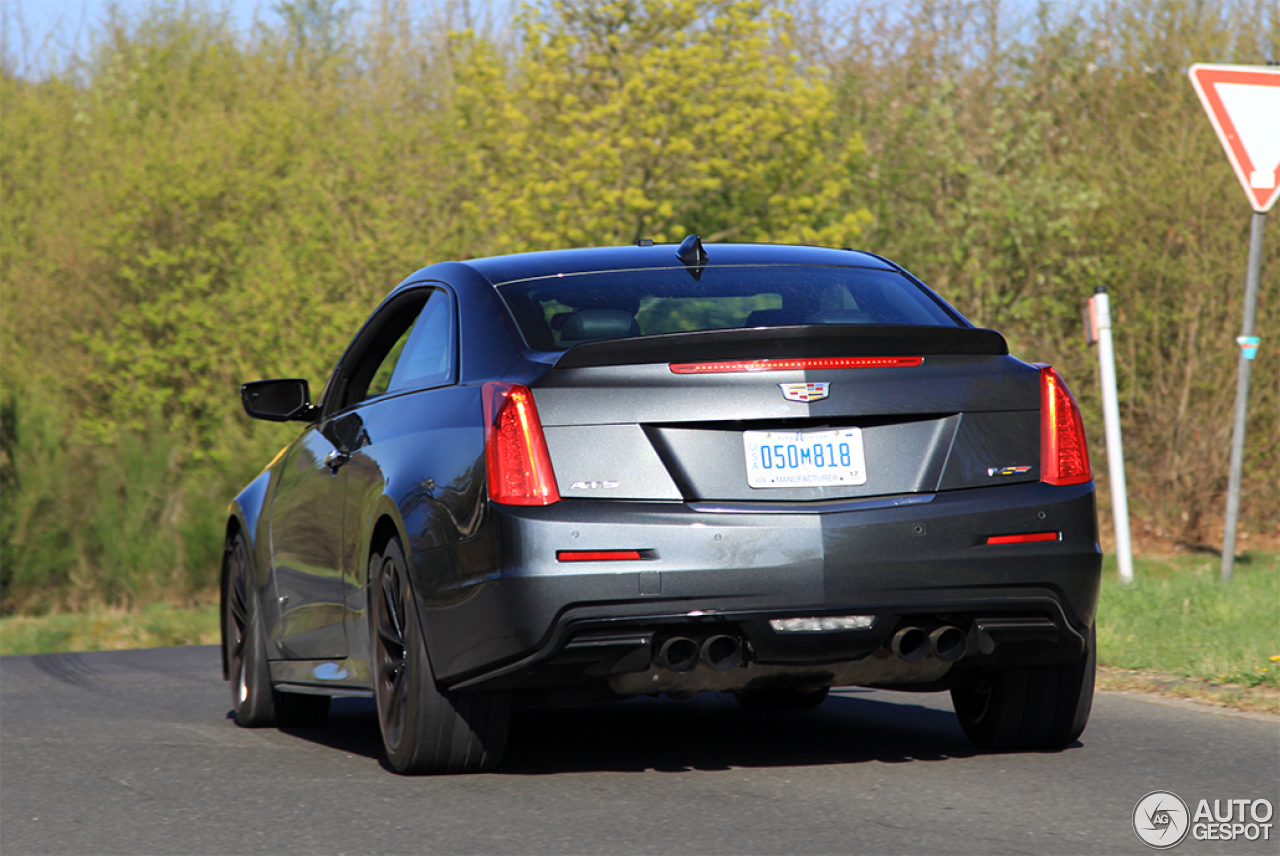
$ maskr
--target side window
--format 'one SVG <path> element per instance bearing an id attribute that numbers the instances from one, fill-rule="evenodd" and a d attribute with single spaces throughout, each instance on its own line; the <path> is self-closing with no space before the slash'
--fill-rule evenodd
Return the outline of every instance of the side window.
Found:
<path id="1" fill-rule="evenodd" d="M 449 384 L 453 381 L 455 345 L 452 301 L 449 294 L 442 290 L 433 290 L 416 321 L 408 333 L 402 351 L 397 358 L 386 388 L 387 392 Z"/>
<path id="2" fill-rule="evenodd" d="M 336 413 L 368 399 L 398 390 L 454 383 L 456 371 L 456 329 L 452 297 L 447 291 L 437 288 L 416 288 L 399 295 L 370 319 L 334 374 L 326 388 L 324 406 L 326 415 Z"/>
<path id="3" fill-rule="evenodd" d="M 439 289 L 425 290 L 425 301 L 412 311 L 412 317 L 398 319 L 400 324 L 409 324 L 397 338 L 372 372 L 372 377 L 362 398 L 366 399 L 397 391 L 449 384 L 453 379 L 454 331 L 452 302 L 448 293 Z"/>

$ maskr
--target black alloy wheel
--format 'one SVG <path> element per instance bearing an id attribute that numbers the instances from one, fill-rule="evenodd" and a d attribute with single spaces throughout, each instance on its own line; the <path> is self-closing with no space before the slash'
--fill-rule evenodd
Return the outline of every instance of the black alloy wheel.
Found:
<path id="1" fill-rule="evenodd" d="M 224 661 L 226 665 L 226 677 L 230 680 L 235 722 L 243 728 L 322 726 L 329 715 L 330 697 L 326 695 L 307 695 L 279 692 L 271 684 L 266 642 L 247 544 L 238 531 L 229 539 L 225 548 L 221 612 Z"/>
<path id="2" fill-rule="evenodd" d="M 257 613 L 257 599 L 247 546 L 241 534 L 237 532 L 228 539 L 224 555 L 222 604 L 224 660 L 226 664 L 226 676 L 230 681 L 235 720 L 238 725 L 249 728 L 269 727 L 277 724 L 278 714 L 270 681 L 265 646 Z"/>
<path id="3" fill-rule="evenodd" d="M 1085 729 L 1091 709 L 1096 669 L 1096 630 L 1091 627 L 1086 644 L 1086 650 L 1077 663 L 1060 665 L 1009 667 L 987 671 L 973 685 L 953 688 L 951 694 L 956 713 L 966 737 L 978 748 L 988 752 L 1050 751 L 1063 748 L 1074 742 Z"/>
<path id="4" fill-rule="evenodd" d="M 437 685 L 420 628 L 403 550 L 398 540 L 393 538 L 382 550 L 371 557 L 368 577 L 371 590 L 373 667 L 378 718 L 388 763 L 401 774 L 426 774 L 480 772 L 497 768 L 505 747 L 510 717 L 510 694 L 493 692 L 453 693 Z"/>

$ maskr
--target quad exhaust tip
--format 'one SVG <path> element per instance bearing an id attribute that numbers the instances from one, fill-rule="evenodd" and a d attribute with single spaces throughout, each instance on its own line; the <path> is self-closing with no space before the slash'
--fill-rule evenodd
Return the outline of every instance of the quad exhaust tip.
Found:
<path id="1" fill-rule="evenodd" d="M 942 662 L 955 662 L 964 657 L 967 652 L 967 635 L 956 626 L 944 625 L 933 630 L 929 637 L 932 653 Z"/>
<path id="2" fill-rule="evenodd" d="M 891 650 L 902 660 L 909 663 L 921 662 L 930 652 L 931 646 L 930 637 L 921 628 L 913 626 L 906 626 L 898 630 L 891 639 Z"/>
<path id="3" fill-rule="evenodd" d="M 659 649 L 658 659 L 661 664 L 675 673 L 687 673 L 696 668 L 700 662 L 716 671 L 728 671 L 742 664 L 743 643 L 735 636 L 717 634 L 704 639 L 700 645 L 697 640 L 681 636 L 672 637 L 663 642 Z"/>
<path id="4" fill-rule="evenodd" d="M 715 635 L 708 638 L 701 647 L 701 656 L 703 661 L 715 671 L 729 671 L 742 663 L 742 646 L 737 638 L 725 635 Z"/>
<path id="5" fill-rule="evenodd" d="M 660 648 L 659 655 L 660 659 L 672 672 L 685 673 L 694 669 L 698 664 L 701 651 L 697 643 L 691 639 L 684 637 L 674 637 L 665 641 Z"/>
<path id="6" fill-rule="evenodd" d="M 892 638 L 890 645 L 892 652 L 905 662 L 912 663 L 920 662 L 931 654 L 942 662 L 952 663 L 961 660 L 968 652 L 968 643 L 967 634 L 959 628 L 951 625 L 943 625 L 928 633 L 918 626 L 906 626 L 899 629 Z"/>

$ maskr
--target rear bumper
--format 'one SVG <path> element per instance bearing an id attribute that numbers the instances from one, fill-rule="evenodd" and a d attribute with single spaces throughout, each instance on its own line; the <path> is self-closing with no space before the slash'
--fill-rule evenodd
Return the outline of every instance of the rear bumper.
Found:
<path id="1" fill-rule="evenodd" d="M 1093 484 L 1061 487 L 1032 483 L 907 497 L 823 504 L 725 505 L 567 500 L 536 510 L 490 505 L 503 559 L 501 572 L 447 605 L 419 604 L 436 675 L 455 688 L 531 687 L 643 671 L 664 635 L 729 632 L 744 640 L 749 663 L 785 671 L 861 659 L 883 650 L 894 629 L 908 622 L 925 627 L 954 624 L 970 637 L 964 665 L 1024 662 L 1065 662 L 1079 657 L 1097 606 L 1101 564 Z M 781 634 L 770 629 L 769 618 L 820 615 L 875 615 L 872 629 L 828 634 Z M 641 550 L 640 561 L 560 562 L 557 551 Z M 1058 541 L 986 545 L 988 536 L 1058 531 Z M 913 681 L 941 677 L 925 670 Z M 894 683 L 872 675 L 866 682 Z M 419 569 L 431 558 L 414 557 Z"/>

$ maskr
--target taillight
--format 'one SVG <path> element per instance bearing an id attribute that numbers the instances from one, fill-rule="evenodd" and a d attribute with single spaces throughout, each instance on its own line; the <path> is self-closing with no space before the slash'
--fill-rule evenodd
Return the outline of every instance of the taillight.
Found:
<path id="1" fill-rule="evenodd" d="M 560 498 L 543 431 L 531 391 L 526 386 L 501 382 L 488 382 L 483 389 L 483 399 L 485 426 L 485 446 L 489 497 L 493 502 L 523 506 L 542 506 L 557 502 Z"/>
<path id="2" fill-rule="evenodd" d="M 1055 485 L 1072 485 L 1087 482 L 1092 478 L 1086 438 L 1080 410 L 1064 382 L 1052 367 L 1041 364 L 1041 481 Z"/>

